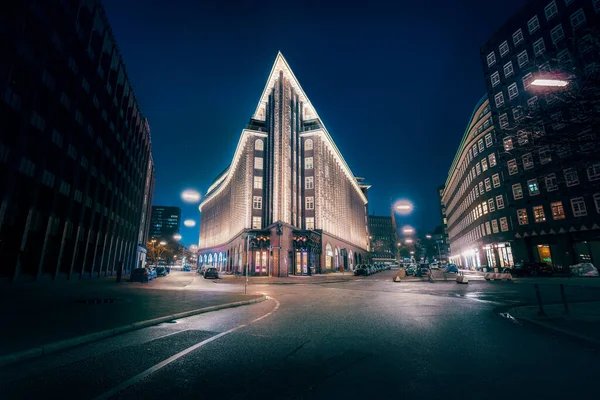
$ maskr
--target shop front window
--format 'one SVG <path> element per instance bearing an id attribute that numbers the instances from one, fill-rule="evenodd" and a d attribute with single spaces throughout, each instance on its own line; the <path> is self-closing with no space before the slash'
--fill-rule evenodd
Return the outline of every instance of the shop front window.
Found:
<path id="1" fill-rule="evenodd" d="M 547 265 L 552 265 L 552 259 L 550 247 L 547 245 L 538 245 L 538 251 L 540 259 L 540 261 L 549 264 Z"/>

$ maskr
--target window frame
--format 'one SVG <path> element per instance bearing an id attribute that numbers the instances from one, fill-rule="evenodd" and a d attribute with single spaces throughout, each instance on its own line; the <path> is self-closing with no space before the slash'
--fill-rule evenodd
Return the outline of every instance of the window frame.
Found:
<path id="1" fill-rule="evenodd" d="M 583 197 L 576 197 L 570 199 L 573 215 L 575 217 L 580 217 L 587 216 L 587 207 L 585 201 Z M 575 209 L 577 208 L 578 210 Z"/>
<path id="2" fill-rule="evenodd" d="M 512 185 L 512 189 L 513 199 L 515 200 L 519 200 L 523 198 L 523 192 L 521 183 L 516 183 Z"/>

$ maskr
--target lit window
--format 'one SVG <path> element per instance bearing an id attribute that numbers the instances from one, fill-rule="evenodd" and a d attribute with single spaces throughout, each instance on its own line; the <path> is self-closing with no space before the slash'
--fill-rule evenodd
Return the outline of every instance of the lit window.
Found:
<path id="1" fill-rule="evenodd" d="M 505 56 L 509 51 L 509 47 L 507 41 L 505 41 L 499 46 L 499 50 L 501 57 Z"/>
<path id="2" fill-rule="evenodd" d="M 473 156 L 477 156 L 478 154 L 478 152 L 477 145 L 473 145 L 472 150 Z"/>
<path id="3" fill-rule="evenodd" d="M 262 209 L 262 197 L 260 196 L 253 196 L 253 209 Z"/>
<path id="4" fill-rule="evenodd" d="M 506 113 L 505 113 L 501 115 L 500 114 L 499 121 L 501 128 L 507 128 L 509 124 L 508 122 L 508 118 Z"/>
<path id="5" fill-rule="evenodd" d="M 305 189 L 314 189 L 314 177 L 310 176 L 309 177 L 305 177 Z"/>
<path id="6" fill-rule="evenodd" d="M 487 61 L 488 67 L 489 67 L 495 64 L 496 60 L 495 54 L 496 53 L 492 52 L 487 55 Z"/>
<path id="7" fill-rule="evenodd" d="M 532 34 L 539 29 L 540 26 L 539 21 L 537 15 L 536 15 L 528 21 L 528 29 L 530 34 Z"/>
<path id="8" fill-rule="evenodd" d="M 257 169 L 262 170 L 263 168 L 263 158 L 261 157 L 255 157 L 254 160 L 254 168 Z"/>
<path id="9" fill-rule="evenodd" d="M 595 181 L 599 179 L 600 179 L 600 163 L 595 163 L 587 168 L 587 172 L 588 180 L 591 181 Z"/>
<path id="10" fill-rule="evenodd" d="M 564 209 L 561 201 L 557 202 L 555 202 L 551 203 L 551 207 L 553 219 L 556 220 L 564 219 L 565 217 Z"/>
<path id="11" fill-rule="evenodd" d="M 586 206 L 583 197 L 579 197 L 571 199 L 571 203 L 573 214 L 576 217 L 586 216 L 587 214 Z"/>
<path id="12" fill-rule="evenodd" d="M 532 196 L 536 195 L 540 193 L 537 179 L 532 179 L 527 181 L 528 188 L 529 190 L 529 194 Z"/>
<path id="13" fill-rule="evenodd" d="M 518 96 L 519 92 L 516 83 L 512 83 L 512 84 L 508 86 L 508 90 L 509 98 L 512 99 Z"/>
<path id="14" fill-rule="evenodd" d="M 491 221 L 492 227 L 492 232 L 494 233 L 498 233 L 499 229 L 498 225 L 498 221 L 495 219 Z"/>
<path id="15" fill-rule="evenodd" d="M 491 231 L 490 222 L 486 222 L 485 224 L 486 234 L 489 235 L 491 234 Z"/>
<path id="16" fill-rule="evenodd" d="M 501 91 L 494 96 L 495 102 L 497 108 L 501 107 L 504 103 L 503 93 Z"/>
<path id="17" fill-rule="evenodd" d="M 254 176 L 254 181 L 253 188 L 256 189 L 262 189 L 263 187 L 263 177 L 261 176 Z"/>
<path id="18" fill-rule="evenodd" d="M 545 14 L 546 18 L 548 21 L 552 18 L 558 14 L 558 11 L 555 0 L 552 1 L 552 2 L 547 5 L 544 9 Z"/>
<path id="19" fill-rule="evenodd" d="M 306 230 L 313 230 L 315 229 L 314 222 L 314 217 L 306 217 L 305 220 Z"/>
<path id="20" fill-rule="evenodd" d="M 496 188 L 500 186 L 500 181 L 499 174 L 497 173 L 493 175 L 492 178 L 493 187 Z"/>
<path id="21" fill-rule="evenodd" d="M 503 140 L 504 149 L 505 151 L 509 151 L 513 149 L 513 146 L 512 137 L 505 137 Z"/>
<path id="22" fill-rule="evenodd" d="M 305 169 L 313 169 L 313 157 L 306 157 L 305 160 Z"/>
<path id="23" fill-rule="evenodd" d="M 258 216 L 253 216 L 252 219 L 252 229 L 261 229 L 262 227 L 262 217 Z"/>
<path id="24" fill-rule="evenodd" d="M 528 170 L 534 167 L 534 165 L 533 158 L 531 153 L 527 153 L 522 156 L 523 168 L 526 170 Z"/>
<path id="25" fill-rule="evenodd" d="M 491 184 L 491 180 L 490 178 L 486 178 L 485 181 L 485 187 L 486 191 L 490 191 L 492 189 Z"/>
<path id="26" fill-rule="evenodd" d="M 485 135 L 485 143 L 486 147 L 490 147 L 494 144 L 493 143 L 492 133 L 489 133 Z"/>
<path id="27" fill-rule="evenodd" d="M 513 75 L 514 73 L 514 71 L 513 66 L 511 61 L 510 61 L 504 65 L 503 68 L 505 78 L 507 78 Z"/>
<path id="28" fill-rule="evenodd" d="M 312 197 L 306 197 L 305 200 L 305 205 L 306 210 L 313 210 L 314 208 L 314 197 L 310 196 Z"/>
<path id="29" fill-rule="evenodd" d="M 553 173 L 546 176 L 545 179 L 546 190 L 550 192 L 550 191 L 554 191 L 558 189 L 557 179 L 556 174 Z"/>
<path id="30" fill-rule="evenodd" d="M 487 200 L 487 204 L 488 206 L 489 212 L 494 212 L 495 210 L 495 206 L 494 199 L 492 198 Z"/>
<path id="31" fill-rule="evenodd" d="M 484 157 L 481 161 L 481 165 L 482 171 L 486 171 L 488 169 L 488 165 L 486 157 L 485 159 Z"/>
<path id="32" fill-rule="evenodd" d="M 262 151 L 264 150 L 264 144 L 263 140 L 259 139 L 255 140 L 255 150 Z"/>
<path id="33" fill-rule="evenodd" d="M 484 186 L 483 182 L 479 182 L 479 191 L 482 196 L 484 192 Z"/>
<path id="34" fill-rule="evenodd" d="M 579 180 L 577 170 L 574 168 L 569 168 L 564 170 L 564 174 L 567 187 L 569 187 L 574 186 L 579 184 Z"/>
<path id="35" fill-rule="evenodd" d="M 522 79 L 524 89 L 526 89 L 530 86 L 532 81 L 533 81 L 533 77 L 532 73 L 528 73 L 524 75 Z M 537 97 L 536 98 L 537 100 Z"/>
<path id="36" fill-rule="evenodd" d="M 540 148 L 539 152 L 540 162 L 542 164 L 546 164 L 550 162 L 552 160 L 550 151 L 548 146 L 543 146 L 545 147 Z"/>
<path id="37" fill-rule="evenodd" d="M 304 150 L 313 150 L 313 140 L 311 139 L 306 139 L 304 143 Z"/>
<path id="38" fill-rule="evenodd" d="M 488 209 L 487 202 L 485 201 L 481 203 L 481 207 L 482 207 L 483 214 L 487 214 L 488 213 Z"/>
<path id="39" fill-rule="evenodd" d="M 534 221 L 537 223 L 546 221 L 543 206 L 539 205 L 541 206 L 535 206 L 533 207 Z"/>
<path id="40" fill-rule="evenodd" d="M 570 18 L 572 27 L 575 29 L 579 27 L 584 24 L 585 24 L 586 20 L 585 15 L 582 9 L 581 8 L 572 14 Z"/>
<path id="41" fill-rule="evenodd" d="M 498 209 L 503 209 L 504 207 L 503 195 L 499 195 L 497 196 L 496 197 L 496 204 Z"/>
<path id="42" fill-rule="evenodd" d="M 478 146 L 479 152 L 483 152 L 485 148 L 483 139 L 479 139 L 478 144 Z"/>
<path id="43" fill-rule="evenodd" d="M 557 26 L 553 28 L 550 32 L 551 39 L 553 43 L 554 44 L 558 43 L 560 40 L 564 39 L 565 35 L 561 24 L 558 24 Z"/>
<path id="44" fill-rule="evenodd" d="M 503 232 L 508 231 L 508 224 L 507 219 L 506 217 L 502 217 L 501 219 L 500 217 L 500 223 L 501 231 Z"/>
<path id="45" fill-rule="evenodd" d="M 514 32 L 512 36 L 514 45 L 516 46 L 524 40 L 523 34 L 521 29 L 519 29 L 515 32 Z"/>
<path id="46" fill-rule="evenodd" d="M 521 147 L 529 142 L 529 137 L 528 132 L 522 130 L 517 133 L 518 141 L 518 143 Z"/>
<path id="47" fill-rule="evenodd" d="M 545 52 L 545 45 L 543 39 L 544 38 L 541 38 L 536 41 L 535 41 L 533 45 L 534 53 L 537 57 Z"/>
<path id="48" fill-rule="evenodd" d="M 519 225 L 527 225 L 528 223 L 528 219 L 527 210 L 525 209 L 520 209 L 516 211 L 518 212 L 517 213 Z"/>
<path id="49" fill-rule="evenodd" d="M 494 87 L 500 83 L 500 79 L 499 74 L 497 71 L 490 76 L 492 87 Z"/>
<path id="50" fill-rule="evenodd" d="M 518 166 L 515 158 L 507 162 L 508 169 L 509 175 L 514 175 L 518 173 Z"/>
<path id="51" fill-rule="evenodd" d="M 528 64 L 529 60 L 528 59 L 528 54 L 526 50 L 525 50 L 520 53 L 519 53 L 517 58 L 518 60 L 518 64 L 521 68 Z"/>
<path id="52" fill-rule="evenodd" d="M 521 199 L 523 198 L 523 194 L 522 187 L 520 183 L 518 183 L 512 185 L 512 190 L 513 196 L 515 200 Z"/>

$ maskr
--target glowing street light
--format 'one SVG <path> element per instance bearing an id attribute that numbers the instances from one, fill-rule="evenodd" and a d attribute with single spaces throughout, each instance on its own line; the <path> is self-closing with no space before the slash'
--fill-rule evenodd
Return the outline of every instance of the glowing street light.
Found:
<path id="1" fill-rule="evenodd" d="M 432 235 L 428 234 L 426 236 L 427 239 L 431 239 L 432 237 Z"/>
<path id="2" fill-rule="evenodd" d="M 405 242 L 406 243 L 408 244 L 413 243 L 413 240 L 411 239 L 406 239 Z"/>
<path id="3" fill-rule="evenodd" d="M 188 219 L 184 221 L 184 226 L 189 227 L 194 227 L 196 225 L 196 221 L 192 219 Z"/>
<path id="4" fill-rule="evenodd" d="M 401 246 L 401 243 L 399 242 L 398 241 L 397 246 Z"/>
<path id="5" fill-rule="evenodd" d="M 174 236 L 173 234 L 173 239 L 177 241 L 181 240 L 182 236 L 179 234 L 175 234 Z"/>
<path id="6" fill-rule="evenodd" d="M 184 202 L 189 203 L 196 203 L 200 201 L 201 196 L 199 192 L 195 190 L 191 189 L 186 189 L 188 190 L 184 190 L 181 194 L 181 198 Z"/>
<path id="7" fill-rule="evenodd" d="M 410 251 L 410 254 L 413 255 L 414 255 L 415 252 L 414 251 Z"/>
<path id="8" fill-rule="evenodd" d="M 537 86 L 550 87 L 564 87 L 568 85 L 569 83 L 568 81 L 559 79 L 536 79 L 531 82 L 531 85 Z"/>
<path id="9" fill-rule="evenodd" d="M 165 241 L 161 241 L 159 244 L 164 246 L 165 245 L 168 243 Z"/>
<path id="10" fill-rule="evenodd" d="M 403 228 L 402 232 L 405 234 L 411 234 L 415 232 L 414 228 L 410 227 L 407 227 Z"/>

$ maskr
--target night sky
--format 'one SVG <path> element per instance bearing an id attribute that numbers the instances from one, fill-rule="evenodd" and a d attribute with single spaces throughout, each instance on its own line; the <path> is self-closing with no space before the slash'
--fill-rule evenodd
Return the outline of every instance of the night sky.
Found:
<path id="1" fill-rule="evenodd" d="M 413 215 L 401 220 L 422 230 L 431 230 L 440 223 L 436 187 L 443 183 L 473 108 L 485 91 L 478 47 L 526 0 L 504 0 L 492 3 L 472 0 L 445 0 L 386 2 L 301 2 L 241 2 L 190 0 L 103 0 L 105 7 L 143 113 L 149 119 L 156 172 L 156 186 L 153 204 L 182 206 L 182 219 L 200 219 L 197 206 L 181 203 L 180 191 L 192 187 L 204 194 L 212 181 L 230 162 L 241 133 L 255 109 L 278 51 L 282 52 L 355 175 L 363 177 L 372 185 L 369 194 L 369 213 L 389 215 L 390 199 L 409 198 L 416 206 Z M 182 225 L 182 243 L 197 244 L 199 227 L 187 228 Z"/>

